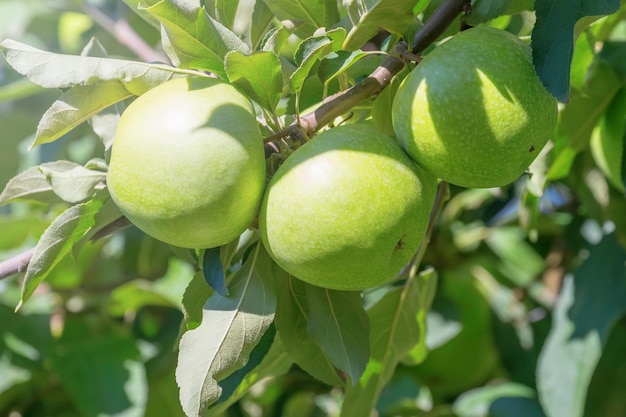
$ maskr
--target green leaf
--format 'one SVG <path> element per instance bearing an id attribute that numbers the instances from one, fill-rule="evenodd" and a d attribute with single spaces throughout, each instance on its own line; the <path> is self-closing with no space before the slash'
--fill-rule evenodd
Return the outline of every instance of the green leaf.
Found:
<path id="1" fill-rule="evenodd" d="M 430 305 L 425 306 L 416 301 L 420 299 L 420 288 L 424 287 L 436 286 L 436 273 L 432 270 L 428 270 L 416 277 L 408 280 L 404 286 L 391 289 L 384 297 L 368 310 L 371 325 L 370 334 L 371 356 L 365 372 L 356 385 L 347 387 L 341 413 L 341 417 L 360 417 L 370 415 L 376 404 L 383 388 L 390 379 L 398 363 L 419 343 L 423 343 L 420 321 Z"/>
<path id="2" fill-rule="evenodd" d="M 402 35 L 415 20 L 413 13 L 413 8 L 416 2 L 415 0 L 371 0 L 365 2 L 350 2 L 356 5 L 358 3 L 358 10 L 350 13 L 353 26 L 348 33 L 343 44 L 342 49 L 350 51 L 361 48 L 364 44 L 377 34 L 381 27 L 394 34 Z"/>
<path id="3" fill-rule="evenodd" d="M 8 63 L 19 73 L 27 77 L 34 83 L 45 88 L 67 88 L 79 85 L 92 85 L 107 81 L 120 81 L 128 91 L 135 95 L 140 95 L 152 88 L 172 78 L 191 75 L 200 76 L 206 76 L 199 72 L 175 68 L 167 65 L 159 64 L 149 64 L 128 60 L 57 54 L 38 49 L 10 39 L 0 42 L 0 49 Z"/>
<path id="4" fill-rule="evenodd" d="M 39 166 L 39 169 L 50 184 L 54 193 L 64 201 L 71 203 L 78 203 L 83 202 L 91 198 L 96 190 L 103 189 L 105 185 L 106 176 L 106 172 L 89 169 L 77 164 L 70 168 L 65 164 L 58 164 L 53 162 Z"/>
<path id="5" fill-rule="evenodd" d="M 462 394 L 455 400 L 452 408 L 458 417 L 474 417 L 479 416 L 502 417 L 545 417 L 545 416 L 536 398 L 536 393 L 533 389 L 515 382 L 506 382 L 474 389 L 466 392 Z"/>
<path id="6" fill-rule="evenodd" d="M 311 285 L 306 285 L 306 298 L 309 309 L 309 317 L 307 325 L 307 331 L 311 338 L 324 352 L 335 366 L 347 374 L 354 383 L 361 377 L 367 365 L 370 351 L 368 338 L 369 334 L 369 321 L 364 309 L 360 293 L 353 291 L 341 291 L 331 290 Z"/>
<path id="7" fill-rule="evenodd" d="M 70 161 L 61 160 L 42 164 L 28 169 L 10 180 L 0 197 L 0 205 L 17 200 L 33 200 L 49 204 L 54 202 L 65 201 L 71 203 L 83 202 L 91 198 L 96 190 L 104 188 L 106 173 L 102 171 L 92 170 Z"/>
<path id="8" fill-rule="evenodd" d="M 618 190 L 622 192 L 625 190 L 622 174 L 622 162 L 624 147 L 624 139 L 626 132 L 626 120 L 624 116 L 626 113 L 626 88 L 622 88 L 616 95 L 599 122 L 592 132 L 590 145 L 592 155 L 596 163 L 606 176 L 610 183 Z"/>
<path id="9" fill-rule="evenodd" d="M 626 352 L 626 317 L 622 317 L 618 323 L 613 327 L 604 347 L 601 358 L 594 372 L 587 395 L 585 406 L 585 416 L 618 416 L 623 415 L 626 410 L 626 398 L 623 394 L 626 390 L 626 378 L 623 377 L 622 370 L 626 368 L 626 357 L 623 352 Z"/>
<path id="10" fill-rule="evenodd" d="M 560 113 L 554 136 L 554 147 L 551 152 L 553 156 L 553 161 L 546 176 L 550 180 L 560 179 L 568 175 L 572 163 L 576 155 L 588 145 L 593 129 L 601 119 L 603 115 L 617 93 L 622 87 L 622 83 L 610 66 L 602 62 L 598 62 L 592 69 L 584 93 L 573 93 L 571 101 Z"/>
<path id="11" fill-rule="evenodd" d="M 616 11 L 619 7 L 619 0 L 536 0 L 534 5 L 537 18 L 532 34 L 533 62 L 540 78 L 550 93 L 554 95 L 559 101 L 565 102 L 569 101 L 570 65 L 573 55 L 574 41 L 574 28 L 577 21 L 583 17 L 590 16 L 608 15 Z"/>
<path id="12" fill-rule="evenodd" d="M 604 344 L 614 323 L 626 310 L 626 254 L 617 240 L 615 234 L 604 236 L 600 243 L 590 248 L 588 257 L 581 266 L 564 280 L 563 287 L 553 313 L 552 328 L 540 354 L 537 367 L 537 388 L 540 401 L 548 417 L 582 417 L 587 390 L 594 370 L 601 356 Z"/>
<path id="13" fill-rule="evenodd" d="M 31 147 L 38 145 L 55 141 L 97 113 L 112 105 L 133 96 L 120 81 L 107 81 L 95 85 L 75 86 L 62 94 L 43 115 L 38 125 L 35 140 Z"/>
<path id="14" fill-rule="evenodd" d="M 299 45 L 295 53 L 294 59 L 298 67 L 292 74 L 290 78 L 290 88 L 292 92 L 300 92 L 305 81 L 314 65 L 321 59 L 331 53 L 339 50 L 346 34 L 344 28 L 338 28 L 327 32 L 323 35 L 314 36 L 306 39 Z"/>
<path id="15" fill-rule="evenodd" d="M 593 62 L 595 54 L 594 53 L 594 41 L 592 36 L 587 32 L 583 32 L 576 41 L 570 71 L 570 89 L 582 91 L 584 90 L 586 83 L 589 69 Z"/>
<path id="16" fill-rule="evenodd" d="M 143 279 L 137 279 L 126 283 L 115 288 L 110 295 L 107 304 L 107 309 L 113 316 L 122 316 L 128 313 L 137 313 L 142 307 L 149 306 L 162 306 L 174 308 L 179 308 L 178 300 L 174 300 L 169 294 L 165 294 L 159 291 L 155 287 L 153 282 Z"/>
<path id="17" fill-rule="evenodd" d="M 284 343 L 290 356 L 296 364 L 315 378 L 331 386 L 342 386 L 343 382 L 337 371 L 319 346 L 312 341 L 307 331 L 307 325 L 310 313 L 306 296 L 307 284 L 295 278 L 281 269 L 274 272 L 275 287 L 277 291 L 277 308 L 275 318 L 275 324 L 280 336 Z"/>
<path id="18" fill-rule="evenodd" d="M 202 267 L 203 275 L 207 284 L 221 296 L 228 296 L 229 292 L 226 286 L 226 278 L 224 268 L 220 256 L 221 249 L 218 247 L 205 250 L 203 258 Z"/>
<path id="19" fill-rule="evenodd" d="M 186 288 L 183 296 L 182 303 L 185 322 L 187 329 L 191 330 L 196 328 L 201 324 L 203 316 L 203 307 L 209 297 L 216 293 L 210 288 L 205 279 L 202 271 L 198 271 L 193 277 Z"/>
<path id="20" fill-rule="evenodd" d="M 46 176 L 41 169 L 42 167 L 60 170 L 71 170 L 78 165 L 69 161 L 60 160 L 58 161 L 45 163 L 28 169 L 14 177 L 8 182 L 0 196 L 0 206 L 10 202 L 23 200 L 40 202 L 46 204 L 56 203 L 62 201 L 54 192 L 51 185 Z"/>
<path id="21" fill-rule="evenodd" d="M 116 129 L 120 119 L 121 115 L 126 107 L 123 102 L 119 102 L 106 108 L 98 113 L 93 115 L 89 120 L 91 127 L 95 134 L 99 137 L 105 148 L 105 152 L 111 148 L 115 134 Z"/>
<path id="22" fill-rule="evenodd" d="M 122 0 L 130 9 L 147 22 L 157 29 L 160 29 L 160 22 L 149 13 L 145 11 L 146 8 L 152 6 L 162 0 Z"/>
<path id="23" fill-rule="evenodd" d="M 318 69 L 318 74 L 322 82 L 326 84 L 333 79 L 348 69 L 362 58 L 369 55 L 365 52 L 359 50 L 350 52 L 346 51 L 338 51 L 330 54 L 326 58 L 322 60 Z"/>
<path id="24" fill-rule="evenodd" d="M 292 363 L 282 342 L 279 335 L 275 335 L 273 342 L 269 350 L 261 362 L 253 371 L 246 374 L 244 378 L 227 400 L 210 408 L 207 413 L 207 417 L 223 417 L 227 408 L 240 399 L 249 391 L 252 386 L 263 379 L 275 377 L 282 375 L 288 372 L 292 365 Z M 266 334 L 271 331 L 271 325 Z M 267 337 L 264 334 L 263 338 Z"/>
<path id="25" fill-rule="evenodd" d="M 145 10 L 161 22 L 162 43 L 165 51 L 176 67 L 191 68 L 215 73 L 223 79 L 227 79 L 226 73 L 224 69 L 224 58 L 229 51 L 234 50 L 244 53 L 249 53 L 249 47 L 232 32 L 208 15 L 202 7 L 186 10 L 178 7 L 170 1 L 164 0 Z"/>
<path id="26" fill-rule="evenodd" d="M 235 274 L 229 286 L 230 296 L 226 297 L 216 294 L 208 299 L 204 306 L 201 325 L 196 328 L 188 331 L 181 338 L 176 377 L 180 390 L 181 403 L 187 416 L 203 416 L 208 406 L 218 400 L 223 392 L 219 383 L 247 363 L 250 354 L 272 322 L 276 305 L 275 296 L 271 287 L 271 277 L 260 271 L 267 271 L 271 261 L 261 245 L 257 245 L 244 264 Z"/>
<path id="27" fill-rule="evenodd" d="M 545 264 L 544 260 L 533 248 L 526 240 L 526 234 L 520 227 L 500 227 L 489 229 L 485 242 L 498 257 L 501 262 L 499 266 L 500 272 L 513 282 L 516 286 L 523 287 L 529 286 L 532 282 L 545 268 Z"/>
<path id="28" fill-rule="evenodd" d="M 250 25 L 250 42 L 252 46 L 252 50 L 257 50 L 265 36 L 267 31 L 271 24 L 275 16 L 271 10 L 263 0 L 256 0 L 254 5 L 251 22 L 255 22 Z"/>
<path id="29" fill-rule="evenodd" d="M 311 36 L 318 28 L 329 28 L 339 20 L 339 12 L 337 8 L 337 2 L 334 0 L 263 0 L 278 19 L 282 21 L 287 20 L 291 21 L 295 27 L 295 32 L 299 37 L 304 38 Z"/>
<path id="30" fill-rule="evenodd" d="M 417 303 L 419 307 L 415 318 L 418 331 L 418 338 L 414 345 L 406 355 L 402 359 L 402 364 L 413 366 L 420 364 L 427 356 L 429 347 L 426 342 L 427 334 L 427 326 L 428 316 L 437 288 L 437 276 L 433 273 L 427 272 L 426 274 L 422 274 L 417 278 L 418 294 Z"/>
<path id="31" fill-rule="evenodd" d="M 28 266 L 22 287 L 21 299 L 16 309 L 17 310 L 28 300 L 35 290 L 59 261 L 71 251 L 74 244 L 80 240 L 95 223 L 94 217 L 104 204 L 103 197 L 97 195 L 89 201 L 70 207 L 58 216 L 46 230 L 35 247 L 34 253 Z M 107 194 L 105 198 L 109 199 Z"/>
<path id="32" fill-rule="evenodd" d="M 147 380 L 145 368 L 133 338 L 110 329 L 107 333 L 99 335 L 89 328 L 83 317 L 74 317 L 70 316 L 65 320 L 62 334 L 49 358 L 50 365 L 74 404 L 80 415 L 92 417 L 108 415 L 125 416 L 143 416 L 147 399 Z"/>
<path id="33" fill-rule="evenodd" d="M 467 20 L 467 24 L 474 26 L 496 18 L 506 13 L 513 0 L 476 0 L 472 2 L 472 8 Z"/>
<path id="34" fill-rule="evenodd" d="M 118 230 L 123 226 L 129 226 L 130 222 L 123 215 L 112 199 L 107 199 L 94 218 L 94 223 L 85 234 L 73 247 L 73 256 L 77 257 L 79 251 L 86 243 L 93 239 L 95 240 L 96 235 L 106 236 L 114 231 L 108 229 L 112 227 L 116 230 Z"/>
<path id="35" fill-rule="evenodd" d="M 253 100 L 266 109 L 273 111 L 276 107 L 281 95 L 283 84 L 282 72 L 280 62 L 277 56 L 271 52 L 256 52 L 250 55 L 245 55 L 236 51 L 227 54 L 225 62 L 225 68 L 230 82 L 238 86 Z"/>
<path id="36" fill-rule="evenodd" d="M 215 5 L 217 20 L 223 25 L 228 28 L 232 30 L 235 19 L 235 17 L 239 3 L 239 0 L 215 0 Z"/>
<path id="37" fill-rule="evenodd" d="M 221 380 L 222 393 L 216 405 L 223 403 L 231 398 L 234 393 L 244 380 L 249 373 L 250 373 L 261 363 L 268 353 L 273 343 L 276 333 L 276 327 L 272 324 L 262 336 L 258 343 L 250 353 L 248 361 L 245 366 L 237 370 L 222 381 Z"/>

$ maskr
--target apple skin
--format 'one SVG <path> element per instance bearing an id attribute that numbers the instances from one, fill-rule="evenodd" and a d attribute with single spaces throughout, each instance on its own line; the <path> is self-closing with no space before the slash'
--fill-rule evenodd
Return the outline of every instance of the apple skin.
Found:
<path id="1" fill-rule="evenodd" d="M 298 149 L 280 166 L 267 187 L 259 215 L 259 226 L 263 244 L 277 264 L 297 278 L 314 285 L 336 290 L 360 290 L 380 285 L 395 277 L 411 258 L 423 237 L 436 192 L 437 179 L 414 164 L 393 139 L 378 131 L 373 126 L 353 124 L 332 128 L 318 135 Z"/>
<path id="2" fill-rule="evenodd" d="M 551 136 L 557 121 L 557 102 L 542 84 L 533 67 L 530 48 L 513 34 L 492 27 L 479 26 L 462 32 L 428 54 L 404 80 L 398 90 L 393 103 L 393 127 L 401 145 L 417 163 L 447 182 L 469 188 L 484 188 L 502 186 L 513 182 L 528 168 Z"/>
<path id="3" fill-rule="evenodd" d="M 250 101 L 229 84 L 212 78 L 179 78 L 163 83 L 136 99 L 122 114 L 113 143 L 107 181 L 112 198 L 121 211 L 130 221 L 147 234 L 171 245 L 189 248 L 207 248 L 220 246 L 233 240 L 251 224 L 257 213 L 265 186 L 265 160 L 261 133 Z"/>

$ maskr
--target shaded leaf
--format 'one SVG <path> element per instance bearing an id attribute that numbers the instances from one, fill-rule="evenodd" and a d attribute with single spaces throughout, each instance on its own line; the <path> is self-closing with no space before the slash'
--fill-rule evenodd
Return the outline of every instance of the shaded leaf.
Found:
<path id="1" fill-rule="evenodd" d="M 476 0 L 472 5 L 471 13 L 469 15 L 467 19 L 468 24 L 474 26 L 489 21 L 506 13 L 513 0 Z"/>
<path id="2" fill-rule="evenodd" d="M 226 286 L 226 278 L 224 268 L 220 256 L 221 249 L 218 247 L 205 250 L 204 253 L 202 267 L 203 275 L 207 284 L 220 295 L 224 296 L 228 296 L 229 292 Z"/>
<path id="3" fill-rule="evenodd" d="M 230 284 L 230 296 L 226 297 L 216 294 L 210 297 L 204 305 L 201 324 L 197 328 L 187 331 L 181 338 L 176 377 L 180 390 L 180 398 L 183 409 L 188 416 L 203 416 L 208 406 L 220 398 L 223 388 L 218 384 L 247 363 L 249 355 L 272 322 L 276 305 L 275 296 L 271 287 L 271 278 L 259 272 L 268 270 L 262 265 L 271 263 L 269 256 L 258 244 L 242 267 L 236 272 Z"/>
<path id="4" fill-rule="evenodd" d="M 376 404 L 381 391 L 385 385 L 390 379 L 398 363 L 419 343 L 423 343 L 423 335 L 418 321 L 429 307 L 416 302 L 421 297 L 419 293 L 421 286 L 418 281 L 424 281 L 425 288 L 436 285 L 436 275 L 433 270 L 429 270 L 412 279 L 407 280 L 404 286 L 391 289 L 383 298 L 367 311 L 370 318 L 370 339 L 371 353 L 369 362 L 363 375 L 356 385 L 347 387 L 341 413 L 341 417 L 360 417 L 370 415 Z"/>
<path id="5" fill-rule="evenodd" d="M 342 51 L 338 51 L 330 54 L 326 58 L 322 60 L 318 69 L 318 75 L 323 83 L 327 83 L 348 69 L 362 58 L 369 55 L 365 52 L 359 50 L 354 52 Z"/>
<path id="6" fill-rule="evenodd" d="M 58 216 L 46 230 L 35 247 L 33 255 L 27 269 L 22 288 L 21 298 L 16 310 L 23 305 L 58 262 L 71 251 L 74 244 L 80 240 L 95 223 L 94 217 L 108 198 L 108 194 L 104 197 L 96 196 L 87 202 L 70 207 Z"/>
<path id="7" fill-rule="evenodd" d="M 343 382 L 328 357 L 317 344 L 312 341 L 307 331 L 307 325 L 310 314 L 307 299 L 307 284 L 295 278 L 281 269 L 274 273 L 275 286 L 277 290 L 277 307 L 275 321 L 277 329 L 290 356 L 298 366 L 317 379 L 332 386 L 343 385 Z"/>
<path id="8" fill-rule="evenodd" d="M 132 96 L 132 95 L 120 81 L 107 81 L 98 84 L 72 87 L 61 95 L 43 115 L 38 125 L 35 140 L 32 146 L 53 142 L 91 117 L 110 106 Z"/>
<path id="9" fill-rule="evenodd" d="M 253 100 L 268 110 L 273 111 L 276 107 L 281 95 L 283 84 L 282 72 L 280 62 L 277 56 L 271 52 L 256 52 L 250 55 L 244 55 L 236 50 L 227 54 L 225 62 L 225 68 L 230 82 L 238 86 Z"/>
<path id="10" fill-rule="evenodd" d="M 87 323 L 80 317 L 65 319 L 63 333 L 57 342 L 53 353 L 49 358 L 51 367 L 82 416 L 95 417 L 106 415 L 113 415 L 129 417 L 138 417 L 144 415 L 147 398 L 147 383 L 146 372 L 134 339 L 127 335 L 111 331 L 103 335 L 98 335 L 88 328 Z"/>
<path id="11" fill-rule="evenodd" d="M 370 352 L 369 341 L 369 321 L 362 304 L 361 293 L 354 291 L 343 291 L 331 290 L 311 285 L 306 285 L 306 298 L 309 309 L 309 316 L 307 326 L 307 331 L 311 338 L 322 350 L 336 367 L 348 375 L 354 383 L 360 378 L 367 364 Z"/>
<path id="12" fill-rule="evenodd" d="M 619 7 L 619 0 L 536 0 L 534 6 L 537 18 L 532 34 L 533 62 L 540 78 L 550 93 L 554 95 L 559 101 L 565 102 L 569 101 L 570 67 L 573 54 L 574 42 L 574 28 L 577 21 L 583 17 L 590 16 L 608 15 L 616 11 Z"/>
<path id="13" fill-rule="evenodd" d="M 589 256 L 580 267 L 564 280 L 563 287 L 553 313 L 553 322 L 551 330 L 540 354 L 537 369 L 537 387 L 540 401 L 548 417 L 581 417 L 583 413 L 586 393 L 595 368 L 601 356 L 604 344 L 614 323 L 626 310 L 626 254 L 617 240 L 615 234 L 604 236 L 602 241 L 589 249 Z"/>
<path id="14" fill-rule="evenodd" d="M 106 81 L 120 81 L 128 91 L 135 95 L 140 95 L 152 88 L 172 78 L 192 75 L 201 76 L 205 75 L 195 71 L 185 70 L 162 64 L 149 64 L 128 60 L 56 54 L 38 49 L 10 39 L 0 42 L 0 47 L 6 60 L 16 71 L 30 79 L 33 83 L 46 88 L 66 88 L 78 85 L 91 85 Z"/>
<path id="15" fill-rule="evenodd" d="M 350 14 L 353 26 L 348 33 L 343 44 L 342 49 L 352 51 L 360 48 L 368 41 L 378 33 L 379 28 L 383 28 L 392 33 L 402 35 L 415 19 L 413 12 L 416 0 L 376 0 L 364 2 L 351 2 L 353 6 Z"/>
<path id="16" fill-rule="evenodd" d="M 185 10 L 166 0 L 164 0 L 144 10 L 149 13 L 161 23 L 162 42 L 165 51 L 175 66 L 203 70 L 215 73 L 223 79 L 227 79 L 224 67 L 224 59 L 227 53 L 232 50 L 248 53 L 250 48 L 232 32 L 208 15 L 202 7 Z"/>

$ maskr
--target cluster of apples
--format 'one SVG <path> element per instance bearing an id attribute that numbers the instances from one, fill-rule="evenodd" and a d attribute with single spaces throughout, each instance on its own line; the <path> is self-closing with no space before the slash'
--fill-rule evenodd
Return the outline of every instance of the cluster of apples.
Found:
<path id="1" fill-rule="evenodd" d="M 263 141 L 251 102 L 230 84 L 212 78 L 180 78 L 168 81 L 136 99 L 121 116 L 112 150 L 107 182 L 113 200 L 130 221 L 146 233 L 171 245 L 192 248 L 214 248 L 236 239 L 257 217 L 262 243 L 276 263 L 297 278 L 322 287 L 345 290 L 360 290 L 383 284 L 400 272 L 413 255 L 424 236 L 439 179 L 465 187 L 496 187 L 512 182 L 524 172 L 547 141 L 556 123 L 556 101 L 543 87 L 532 66 L 529 48 L 514 35 L 487 26 L 465 30 L 429 54 L 403 81 L 393 103 L 393 125 L 397 139 L 385 135 L 366 122 L 331 128 L 315 136 L 286 159 L 267 185 Z"/>

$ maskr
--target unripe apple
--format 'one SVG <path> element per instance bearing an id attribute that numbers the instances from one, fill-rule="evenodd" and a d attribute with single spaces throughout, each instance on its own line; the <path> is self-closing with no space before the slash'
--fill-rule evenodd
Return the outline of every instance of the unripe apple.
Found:
<path id="1" fill-rule="evenodd" d="M 551 136 L 557 120 L 557 102 L 542 84 L 533 67 L 530 48 L 514 35 L 505 31 L 480 25 L 460 33 L 427 55 L 405 79 L 399 88 L 393 102 L 393 127 L 400 143 L 417 163 L 441 179 L 456 185 L 472 188 L 496 187 L 511 183 L 523 173 L 537 156 Z"/>
<path id="2" fill-rule="evenodd" d="M 393 278 L 412 257 L 423 237 L 436 191 L 436 179 L 415 165 L 393 139 L 379 132 L 372 126 L 355 124 L 332 128 L 320 134 L 295 151 L 279 168 L 268 185 L 260 210 L 259 223 L 262 241 L 272 258 L 285 270 L 301 280 L 321 287 L 343 290 L 360 290 L 380 285 Z"/>
<path id="3" fill-rule="evenodd" d="M 125 216 L 145 233 L 172 245 L 189 248 L 206 248 L 219 246 L 233 240 L 249 226 L 255 217 L 263 194 L 265 179 L 265 162 L 262 138 L 251 102 L 230 84 L 211 78 L 178 78 L 160 85 L 137 98 L 122 114 L 113 143 L 107 182 L 113 200 Z"/>

